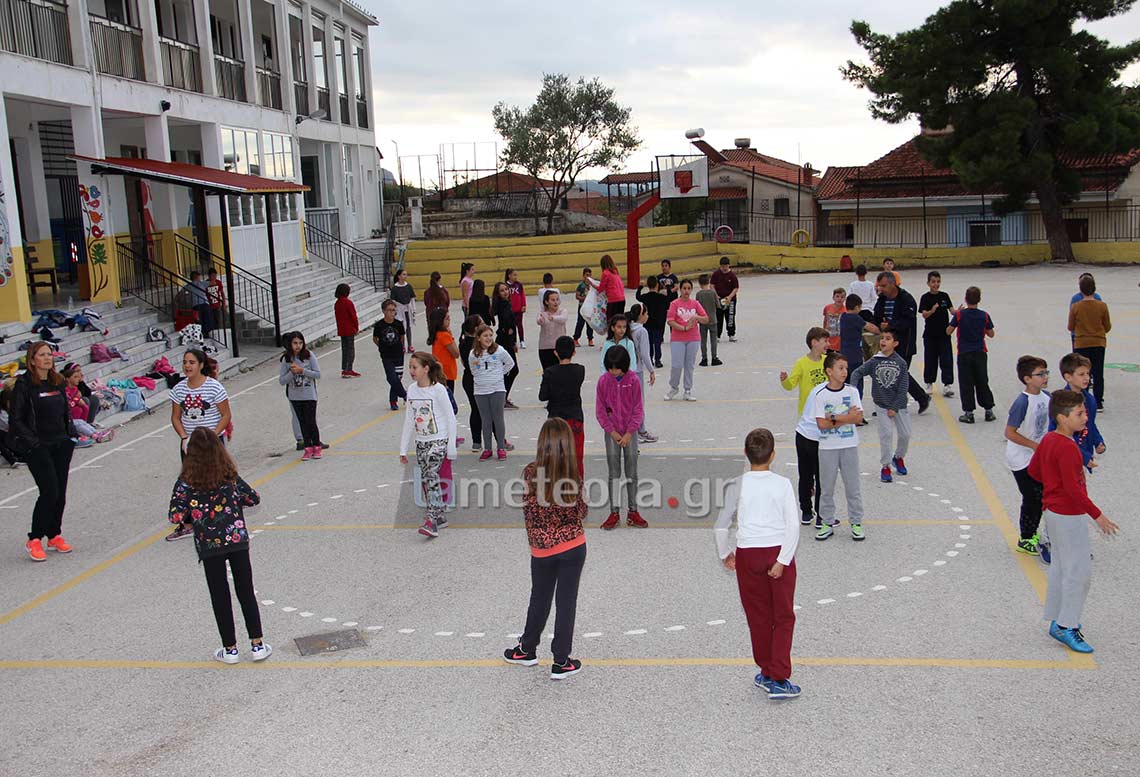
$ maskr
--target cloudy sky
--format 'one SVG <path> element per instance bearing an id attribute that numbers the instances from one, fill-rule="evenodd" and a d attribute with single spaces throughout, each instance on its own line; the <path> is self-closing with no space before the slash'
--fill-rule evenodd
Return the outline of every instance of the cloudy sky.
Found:
<path id="1" fill-rule="evenodd" d="M 895 32 L 917 26 L 942 3 L 937 0 L 813 0 L 727 3 L 715 6 L 669 0 L 581 0 L 559 3 L 507 0 L 429 0 L 421 4 L 361 0 L 381 21 L 372 38 L 378 141 L 389 169 L 395 169 L 395 141 L 404 160 L 405 177 L 414 179 L 410 155 L 439 153 L 441 144 L 454 144 L 456 165 L 493 166 L 495 136 L 490 111 L 497 101 L 526 106 L 535 98 L 544 71 L 598 78 L 615 89 L 618 101 L 631 107 L 644 144 L 625 166 L 629 170 L 647 170 L 654 154 L 685 153 L 691 148 L 683 136 L 687 127 L 705 127 L 707 140 L 718 148 L 731 147 L 735 137 L 750 137 L 756 150 L 792 161 L 811 162 L 815 168 L 868 163 L 913 135 L 916 125 L 894 126 L 872 120 L 866 107 L 867 95 L 842 79 L 837 68 L 861 54 L 848 30 L 853 17 L 865 19 L 879 32 Z M 1140 10 L 1094 27 L 1097 34 L 1119 43 L 1140 35 Z M 1128 81 L 1140 80 L 1140 66 L 1127 72 Z"/>

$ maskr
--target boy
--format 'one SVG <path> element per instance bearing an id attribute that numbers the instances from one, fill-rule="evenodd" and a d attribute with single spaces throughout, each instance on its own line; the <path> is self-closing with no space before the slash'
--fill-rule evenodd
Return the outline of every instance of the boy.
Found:
<path id="1" fill-rule="evenodd" d="M 1039 556 L 1041 541 L 1039 531 L 1042 514 L 1042 485 L 1029 475 L 1028 468 L 1034 452 L 1048 430 L 1050 394 L 1044 390 L 1048 383 L 1049 372 L 1045 360 L 1035 356 L 1026 355 L 1019 358 L 1016 367 L 1016 374 L 1024 389 L 1011 404 L 1005 429 L 1006 448 L 1005 460 L 1015 479 L 1022 498 L 1019 523 L 1020 537 L 1016 547 L 1018 552 Z"/>
<path id="2" fill-rule="evenodd" d="M 554 286 L 554 275 L 548 272 L 543 274 L 542 283 L 542 288 L 539 289 L 537 295 L 540 310 L 542 310 L 542 302 L 547 291 L 560 292 L 558 288 Z"/>
<path id="3" fill-rule="evenodd" d="M 548 418 L 561 418 L 567 422 L 573 434 L 579 471 L 584 479 L 584 420 L 581 397 L 581 390 L 585 377 L 585 366 L 571 362 L 575 353 L 574 340 L 564 334 L 556 340 L 554 349 L 559 361 L 557 365 L 550 366 L 543 372 L 539 392 L 539 401 L 547 403 Z"/>
<path id="4" fill-rule="evenodd" d="M 645 326 L 649 336 L 651 362 L 656 369 L 663 369 L 663 364 L 661 360 L 663 339 L 667 325 L 666 320 L 670 301 L 669 297 L 658 290 L 660 283 L 657 276 L 648 276 L 647 281 L 648 291 L 643 293 L 640 285 L 636 293 L 636 299 L 644 305 L 648 313 L 648 320 Z"/>
<path id="5" fill-rule="evenodd" d="M 1086 429 L 1073 437 L 1081 450 L 1083 464 L 1090 473 L 1097 464 L 1094 459 L 1094 454 L 1103 454 L 1107 447 L 1096 423 L 1097 406 L 1093 394 L 1089 389 L 1091 362 L 1087 357 L 1077 353 L 1071 353 L 1061 359 L 1059 368 L 1066 383 L 1066 389 L 1080 394 L 1084 397 L 1087 416 Z M 1055 430 L 1055 424 L 1050 420 L 1049 431 Z"/>
<path id="6" fill-rule="evenodd" d="M 828 346 L 829 350 L 840 351 L 840 340 L 839 321 L 845 310 L 845 302 L 846 296 L 842 288 L 835 288 L 833 291 L 832 302 L 824 306 L 822 317 L 822 327 L 829 332 L 829 341 Z"/>
<path id="7" fill-rule="evenodd" d="M 988 423 L 997 419 L 993 411 L 994 399 L 988 383 L 988 359 L 985 337 L 995 338 L 994 324 L 988 313 L 978 308 L 982 294 L 978 287 L 972 286 L 966 290 L 964 306 L 955 311 L 946 329 L 948 335 L 958 329 L 958 370 L 963 412 L 958 421 L 969 424 L 974 423 L 974 411 L 977 403 L 985 410 L 984 418 Z"/>
<path id="8" fill-rule="evenodd" d="M 647 430 L 644 403 L 647 386 L 655 385 L 655 374 L 653 362 L 650 357 L 650 341 L 648 331 L 645 325 L 648 320 L 648 313 L 645 307 L 639 304 L 634 304 L 629 310 L 629 331 L 628 335 L 635 345 L 636 363 L 635 371 L 642 387 L 643 407 L 642 421 L 638 433 L 639 443 L 655 443 L 660 438 Z"/>
<path id="9" fill-rule="evenodd" d="M 665 294 L 669 301 L 676 299 L 679 295 L 679 281 L 678 276 L 672 273 L 671 266 L 671 260 L 664 259 L 660 261 L 661 273 L 657 276 L 661 292 Z"/>
<path id="10" fill-rule="evenodd" d="M 819 429 L 820 512 L 815 539 L 822 542 L 834 534 L 833 526 L 838 524 L 834 494 L 838 476 L 842 473 L 853 541 L 862 541 L 865 537 L 862 521 L 863 513 L 859 480 L 858 435 L 856 425 L 864 419 L 861 401 L 854 387 L 847 384 L 847 363 L 845 358 L 837 352 L 831 352 L 825 357 L 824 364 L 827 382 L 813 391 L 809 407 Z"/>
<path id="11" fill-rule="evenodd" d="M 925 390 L 929 396 L 933 393 L 933 383 L 941 368 L 944 397 L 952 397 L 954 393 L 953 353 L 950 336 L 946 332 L 949 325 L 949 312 L 952 308 L 952 302 L 948 294 L 940 290 L 941 276 L 938 271 L 929 271 L 927 280 L 929 291 L 921 296 L 918 308 L 926 323 L 923 335 L 924 351 L 924 374 Z"/>
<path id="12" fill-rule="evenodd" d="M 870 360 L 850 373 L 850 383 L 861 386 L 864 376 L 870 375 L 872 380 L 872 399 L 877 408 L 884 412 L 879 424 L 881 482 L 888 483 L 893 481 L 891 464 L 900 476 L 909 474 L 904 462 L 911 436 L 911 423 L 907 406 L 908 400 L 909 377 L 905 361 L 896 352 L 898 343 L 892 330 L 884 329 L 880 339 L 880 351 Z M 897 444 L 892 451 L 892 425 L 897 433 Z"/>
<path id="13" fill-rule="evenodd" d="M 1107 304 L 1096 298 L 1096 285 L 1092 274 L 1086 274 L 1080 280 L 1080 290 L 1083 298 L 1071 305 L 1068 317 L 1068 329 L 1073 335 L 1073 351 L 1091 359 L 1091 380 L 1098 411 L 1104 411 L 1104 365 L 1107 334 L 1112 328 Z"/>
<path id="14" fill-rule="evenodd" d="M 374 324 L 372 340 L 378 348 L 390 389 L 389 394 L 390 409 L 394 411 L 400 409 L 396 399 L 406 399 L 406 392 L 402 384 L 404 357 L 403 341 L 405 334 L 403 323 L 396 319 L 397 302 L 389 298 L 382 303 L 383 318 Z"/>
<path id="15" fill-rule="evenodd" d="M 747 435 L 744 448 L 751 469 L 727 485 L 724 504 L 713 527 L 718 553 L 725 568 L 735 572 L 742 604 L 749 627 L 754 660 L 760 671 L 754 678 L 755 685 L 767 691 L 770 699 L 793 698 L 800 695 L 801 688 L 791 683 L 791 649 L 795 619 L 794 595 L 797 570 L 794 558 L 800 533 L 796 521 L 796 503 L 790 480 L 770 471 L 775 455 L 775 440 L 769 429 L 757 428 Z M 735 549 L 730 541 L 729 534 L 734 516 L 738 524 Z"/>
<path id="16" fill-rule="evenodd" d="M 890 258 L 885 258 L 882 263 L 882 271 L 891 273 L 894 277 L 896 286 L 902 286 L 901 279 L 901 274 L 895 270 L 895 264 L 894 260 Z"/>
<path id="17" fill-rule="evenodd" d="M 1086 514 L 1105 535 L 1115 535 L 1119 528 L 1088 498 L 1080 452 L 1072 437 L 1085 428 L 1087 421 L 1083 397 L 1075 392 L 1060 389 L 1050 396 L 1049 417 L 1057 424 L 1057 431 L 1045 434 L 1033 455 L 1028 468 L 1029 475 L 1043 484 L 1044 519 L 1051 544 L 1053 562 L 1049 568 L 1044 617 L 1050 621 L 1049 635 L 1077 653 L 1092 653 L 1094 648 L 1085 640 L 1081 629 L 1081 616 L 1091 580 L 1091 549 Z"/>
<path id="18" fill-rule="evenodd" d="M 224 324 L 225 291 L 224 284 L 220 281 L 217 269 L 211 266 L 207 273 L 207 293 L 211 309 L 213 323 L 216 328 Z"/>
<path id="19" fill-rule="evenodd" d="M 585 320 L 581 314 L 582 306 L 589 290 L 592 286 L 590 280 L 592 277 L 592 269 L 589 267 L 584 267 L 582 271 L 582 280 L 578 285 L 575 292 L 575 297 L 578 303 L 578 308 L 577 321 L 573 339 L 575 347 L 580 347 L 579 340 L 584 326 L 587 333 L 589 347 L 594 347 L 594 335 L 593 330 Z"/>
<path id="20" fill-rule="evenodd" d="M 848 359 L 849 373 L 856 369 L 864 362 L 863 341 L 863 331 L 870 331 L 878 332 L 878 328 L 868 322 L 862 313 L 862 298 L 856 294 L 849 294 L 845 299 L 844 306 L 845 310 L 839 321 L 840 346 L 838 350 Z M 856 385 L 862 395 L 861 384 L 851 380 L 852 385 Z"/>
<path id="21" fill-rule="evenodd" d="M 858 280 L 852 281 L 848 288 L 848 294 L 853 294 L 858 295 L 861 299 L 864 307 L 869 310 L 873 310 L 876 302 L 876 297 L 875 284 L 866 279 L 868 270 L 865 264 L 861 264 L 856 267 L 855 272 Z"/>
<path id="22" fill-rule="evenodd" d="M 800 419 L 796 429 L 796 444 L 798 476 L 798 490 L 802 524 L 810 525 L 819 512 L 820 495 L 818 454 L 819 440 L 819 430 L 814 421 L 804 410 L 813 389 L 827 379 L 823 367 L 828 337 L 827 331 L 819 327 L 812 327 L 807 333 L 805 338 L 809 353 L 795 362 L 790 375 L 782 370 L 779 376 L 782 388 L 789 391 L 798 388 L 797 415 Z M 813 492 L 814 496 L 814 517 L 813 512 Z"/>
<path id="23" fill-rule="evenodd" d="M 731 259 L 727 256 L 721 256 L 717 270 L 713 272 L 710 280 L 716 294 L 721 303 L 715 307 L 716 316 L 717 340 L 726 330 L 730 342 L 735 342 L 736 326 L 736 303 L 740 286 L 738 278 L 731 268 Z M 706 311 L 711 310 L 706 307 Z"/>
<path id="24" fill-rule="evenodd" d="M 710 366 L 707 357 L 708 350 L 707 342 L 710 338 L 712 342 L 712 366 L 719 366 L 723 363 L 717 357 L 718 336 L 713 332 L 714 326 L 713 315 L 720 316 L 720 299 L 717 294 L 710 286 L 710 276 L 702 273 L 697 280 L 700 288 L 696 295 L 696 300 L 711 318 L 708 324 L 700 324 L 701 348 L 701 359 L 698 366 Z"/>

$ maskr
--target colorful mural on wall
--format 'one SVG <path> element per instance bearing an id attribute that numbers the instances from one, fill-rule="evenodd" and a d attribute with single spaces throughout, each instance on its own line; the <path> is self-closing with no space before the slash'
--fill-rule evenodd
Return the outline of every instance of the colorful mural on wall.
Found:
<path id="1" fill-rule="evenodd" d="M 13 281 L 14 276 L 13 257 L 11 248 L 9 223 L 7 213 L 3 181 L 0 177 L 0 288 Z"/>
<path id="2" fill-rule="evenodd" d="M 86 237 L 87 258 L 92 285 L 91 290 L 92 300 L 109 285 L 108 261 L 104 227 L 105 217 L 105 210 L 102 193 L 97 186 L 80 183 L 79 187 L 81 206 L 84 214 Z"/>

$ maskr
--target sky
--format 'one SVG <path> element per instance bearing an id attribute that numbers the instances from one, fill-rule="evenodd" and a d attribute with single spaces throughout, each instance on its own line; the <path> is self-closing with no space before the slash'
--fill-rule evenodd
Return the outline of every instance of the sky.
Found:
<path id="1" fill-rule="evenodd" d="M 445 154 L 451 167 L 493 167 L 497 141 L 490 113 L 497 101 L 525 107 L 533 101 L 546 71 L 601 79 L 627 107 L 644 143 L 625 164 L 625 170 L 649 170 L 654 155 L 692 153 L 684 134 L 688 128 L 705 128 L 705 139 L 716 148 L 731 148 L 735 138 L 748 137 L 759 152 L 823 170 L 829 166 L 867 164 L 913 136 L 918 123 L 892 125 L 872 119 L 867 108 L 868 94 L 842 79 L 838 69 L 850 59 L 864 59 L 848 29 L 853 18 L 864 19 L 877 32 L 892 33 L 915 27 L 942 4 L 936 0 L 801 0 L 797 2 L 732 2 L 715 6 L 669 0 L 579 0 L 569 3 L 433 0 L 421 4 L 360 0 L 381 22 L 370 32 L 378 141 L 387 168 L 394 170 L 397 144 L 408 181 L 435 169 L 435 159 L 413 160 L 411 156 Z M 1140 9 L 1092 27 L 1096 34 L 1118 44 L 1140 36 Z M 1140 81 L 1140 64 L 1125 72 L 1127 82 Z M 589 177 L 600 177 L 609 171 L 588 171 Z"/>

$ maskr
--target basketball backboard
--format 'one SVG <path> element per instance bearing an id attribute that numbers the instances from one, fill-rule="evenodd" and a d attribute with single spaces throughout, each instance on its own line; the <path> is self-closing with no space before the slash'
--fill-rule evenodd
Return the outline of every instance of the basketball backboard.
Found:
<path id="1" fill-rule="evenodd" d="M 708 157 L 702 154 L 691 155 L 665 155 L 656 157 L 659 182 L 660 199 L 702 198 L 709 196 L 708 169 Z"/>

